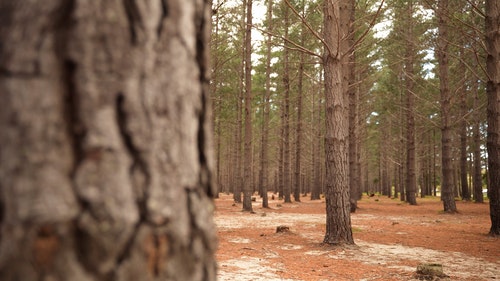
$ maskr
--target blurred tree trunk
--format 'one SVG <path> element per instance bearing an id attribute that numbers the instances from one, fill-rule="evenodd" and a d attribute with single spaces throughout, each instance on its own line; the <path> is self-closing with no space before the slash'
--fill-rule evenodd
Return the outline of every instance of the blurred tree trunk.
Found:
<path id="1" fill-rule="evenodd" d="M 500 123 L 500 34 L 500 6 L 497 0 L 486 0 L 486 7 L 485 28 L 487 52 L 487 60 L 486 58 L 488 80 L 487 85 L 488 106 L 487 109 L 488 127 L 487 131 L 488 169 L 489 180 L 488 195 L 490 202 L 490 210 L 491 226 L 489 234 L 493 236 L 500 236 Z"/>
<path id="2" fill-rule="evenodd" d="M 15 1 L 1 0 L 0 5 L 0 86 L 0 200 L 2 207 L 0 243 L 0 281 L 77 280 L 216 280 L 215 233 L 212 217 L 214 187 L 212 183 L 211 121 L 208 92 L 209 84 L 208 48 L 211 17 L 209 1 L 188 2 L 179 0 L 142 2 L 138 1 Z"/>

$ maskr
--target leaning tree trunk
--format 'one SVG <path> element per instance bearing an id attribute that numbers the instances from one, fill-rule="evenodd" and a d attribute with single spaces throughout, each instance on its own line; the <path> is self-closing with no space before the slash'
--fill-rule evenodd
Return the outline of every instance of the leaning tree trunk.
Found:
<path id="1" fill-rule="evenodd" d="M 134 1 L 65 1 L 18 1 L 0 0 L 0 95 L 0 204 L 2 208 L 0 242 L 0 281 L 59 280 L 89 281 L 98 280 L 215 280 L 215 232 L 212 217 L 213 203 L 210 198 L 215 190 L 211 182 L 212 160 L 208 73 L 208 47 L 210 27 L 210 6 L 208 1 Z"/>
<path id="2" fill-rule="evenodd" d="M 499 29 L 500 23 L 500 4 L 495 0 L 486 0 L 486 7 L 485 28 L 487 51 L 487 72 L 488 76 L 487 87 L 488 105 L 487 109 L 488 127 L 487 145 L 488 155 L 488 170 L 489 178 L 488 195 L 490 202 L 490 214 L 491 222 L 490 235 L 496 236 L 500 236 L 500 63 L 500 33 Z"/>

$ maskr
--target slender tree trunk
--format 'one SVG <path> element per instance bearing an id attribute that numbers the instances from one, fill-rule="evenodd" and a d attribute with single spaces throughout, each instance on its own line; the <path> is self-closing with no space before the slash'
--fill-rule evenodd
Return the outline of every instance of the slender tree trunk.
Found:
<path id="1" fill-rule="evenodd" d="M 296 139 L 295 167 L 294 198 L 295 202 L 300 202 L 301 182 L 301 156 L 302 148 L 301 150 L 302 143 L 301 145 L 302 137 L 302 95 L 304 64 L 304 55 L 305 54 L 301 53 L 300 63 L 298 77 L 299 82 L 298 83 L 298 87 L 297 116 Z"/>
<path id="2" fill-rule="evenodd" d="M 314 132 L 313 143 L 313 168 L 314 166 L 313 178 L 314 178 L 312 191 L 311 192 L 311 200 L 319 200 L 322 189 L 321 186 L 321 164 L 320 155 L 321 151 L 320 151 L 322 139 L 321 138 L 321 131 L 318 125 L 317 125 Z M 322 124 L 321 123 L 321 110 L 322 108 L 320 91 L 318 91 L 317 105 L 317 109 L 315 111 L 316 104 L 313 104 L 313 119 L 316 124 Z"/>
<path id="3" fill-rule="evenodd" d="M 239 90 L 237 96 L 237 114 L 236 135 L 236 142 L 235 146 L 236 150 L 235 156 L 236 164 L 236 170 L 235 177 L 236 183 L 234 186 L 234 201 L 237 203 L 242 203 L 242 193 L 243 189 L 244 181 L 242 173 L 243 161 L 244 157 L 242 157 L 243 131 L 243 102 L 245 95 L 245 88 L 244 84 L 245 76 L 245 65 L 246 51 L 245 49 L 246 45 L 242 45 L 241 55 L 242 59 L 239 69 Z M 243 30 L 246 25 L 246 0 L 243 0 L 241 17 L 240 24 Z M 243 33 L 241 40 L 244 43 L 246 43 L 245 38 L 247 32 Z"/>
<path id="4" fill-rule="evenodd" d="M 235 126 L 236 135 L 234 145 L 234 163 L 236 164 L 235 169 L 233 181 L 234 181 L 233 190 L 233 196 L 235 203 L 242 203 L 242 198 L 241 194 L 242 190 L 242 168 L 241 170 L 242 164 L 241 150 L 242 138 L 242 106 L 243 108 L 242 99 L 242 90 L 243 88 L 241 84 L 241 90 L 237 94 L 237 118 Z M 241 80 L 243 79 L 241 76 Z M 243 73 L 243 71 L 240 72 Z"/>
<path id="5" fill-rule="evenodd" d="M 284 126 L 283 147 L 284 151 L 283 158 L 284 156 L 283 167 L 283 176 L 284 180 L 283 182 L 284 190 L 283 188 L 284 202 L 287 203 L 291 203 L 291 193 L 290 158 L 290 131 L 289 112 L 290 94 L 289 59 L 289 54 L 288 43 L 285 39 L 284 46 L 284 56 L 283 60 L 284 66 L 283 80 L 284 88 L 284 105 L 283 120 Z M 285 8 L 284 25 L 285 30 L 284 34 L 284 38 L 288 39 L 289 19 L 289 9 L 287 5 L 283 2 L 284 10 Z"/>
<path id="6" fill-rule="evenodd" d="M 358 100 L 357 93 L 357 89 L 355 85 L 356 76 L 355 73 L 355 51 L 354 53 L 355 31 L 354 25 L 355 19 L 355 1 L 352 0 L 344 2 L 345 6 L 344 6 L 340 16 L 343 17 L 341 20 L 349 23 L 345 25 L 347 37 L 343 45 L 345 51 L 343 67 L 344 75 L 344 85 L 349 104 L 349 178 L 350 196 L 351 212 L 355 212 L 357 207 L 357 202 L 359 195 L 359 174 L 357 162 L 358 136 L 357 131 L 358 122 L 357 109 Z"/>
<path id="7" fill-rule="evenodd" d="M 483 191 L 482 173 L 481 148 L 482 140 L 481 142 L 480 124 L 481 120 L 480 111 L 477 109 L 480 103 L 479 99 L 478 82 L 473 82 L 471 86 L 474 99 L 474 109 L 473 113 L 475 121 L 473 125 L 473 164 L 473 196 L 474 202 L 479 203 L 483 203 Z M 477 81 L 477 79 L 473 79 L 473 81 Z"/>
<path id="8" fill-rule="evenodd" d="M 433 151 L 432 155 L 433 159 L 433 196 L 437 196 L 437 173 L 436 169 L 437 163 L 437 145 L 434 145 L 433 147 Z M 433 130 L 433 139 L 437 138 L 436 137 L 436 132 L 434 128 Z"/>
<path id="9" fill-rule="evenodd" d="M 345 244 L 354 244 L 351 227 L 349 182 L 348 173 L 348 135 L 349 131 L 348 118 L 348 98 L 343 90 L 341 62 L 343 54 L 340 40 L 345 40 L 345 34 L 341 33 L 347 29 L 343 26 L 347 24 L 339 19 L 340 12 L 339 6 L 343 6 L 343 0 L 324 0 L 324 27 L 325 53 L 323 59 L 324 64 L 326 128 L 325 142 L 326 164 L 326 188 L 325 192 L 327 221 L 324 243 L 340 245 Z"/>
<path id="10" fill-rule="evenodd" d="M 399 153 L 398 157 L 400 165 L 399 173 L 399 177 L 400 189 L 399 187 L 400 195 L 400 201 L 406 201 L 407 199 L 406 193 L 407 187 L 407 181 L 405 176 L 407 173 L 406 167 L 407 165 L 407 159 L 405 159 L 405 153 Z M 407 144 L 405 147 L 405 138 L 403 120 L 405 120 L 405 116 L 403 112 L 403 106 L 401 106 L 398 114 L 402 123 L 399 127 L 400 151 L 407 151 Z M 400 104 L 403 105 L 404 103 L 404 96 L 401 92 L 399 99 Z"/>
<path id="11" fill-rule="evenodd" d="M 295 164 L 294 199 L 296 202 L 300 202 L 301 182 L 301 160 L 302 122 L 302 100 L 303 90 L 304 62 L 305 64 L 304 58 L 305 54 L 302 52 L 300 52 L 300 58 L 298 76 L 297 111 L 296 139 Z M 304 25 L 301 25 L 301 45 L 304 46 L 305 38 L 305 34 Z M 304 15 L 304 8 L 305 10 L 304 0 L 302 0 L 301 4 L 302 12 L 303 17 Z"/>
<path id="12" fill-rule="evenodd" d="M 222 131 L 221 129 L 220 118 L 217 118 L 216 122 L 215 122 L 217 137 L 217 141 L 216 148 L 217 146 L 216 161 L 216 183 L 217 191 L 216 191 L 214 196 L 215 198 L 219 198 L 219 194 L 221 186 L 222 186 L 221 169 L 221 159 L 222 155 L 221 146 L 222 139 L 221 135 Z M 219 102 L 217 102 L 218 106 L 216 107 L 220 106 Z"/>
<path id="13" fill-rule="evenodd" d="M 219 115 L 220 107 L 220 99 L 215 96 L 218 90 L 218 80 L 217 71 L 213 71 L 212 78 L 211 88 L 211 92 L 213 108 L 213 119 L 212 121 L 215 127 L 216 136 L 215 134 L 216 142 L 216 173 L 217 187 L 220 188 L 221 186 L 221 177 L 220 173 L 221 167 L 221 127 Z M 219 16 L 217 13 L 215 16 L 214 23 L 215 29 L 212 36 L 217 38 L 219 33 Z M 218 65 L 218 62 L 212 61 L 213 66 L 214 64 L 214 69 L 217 69 Z M 216 191 L 215 198 L 219 197 L 219 190 Z"/>
<path id="14" fill-rule="evenodd" d="M 268 201 L 268 197 L 267 195 L 269 178 L 268 180 L 269 170 L 268 149 L 269 143 L 268 139 L 269 131 L 269 114 L 270 106 L 269 106 L 271 86 L 271 50 L 272 46 L 271 44 L 272 36 L 271 38 L 272 28 L 272 14 L 273 2 L 272 0 L 268 0 L 267 13 L 267 18 L 268 26 L 267 26 L 269 33 L 267 37 L 266 46 L 266 78 L 264 104 L 263 129 L 262 131 L 261 154 L 261 169 L 262 173 L 260 185 L 262 192 L 262 208 L 269 208 Z"/>
<path id="15" fill-rule="evenodd" d="M 151 2 L 151 6 L 132 1 L 15 1 L 1 0 L 0 5 L 0 100 L 0 203 L 2 207 L 0 242 L 0 281 L 72 280 L 76 281 L 133 280 L 216 280 L 215 247 L 216 234 L 212 217 L 214 187 L 212 175 L 213 164 L 211 110 L 209 104 L 209 78 L 208 51 L 211 16 L 211 7 L 207 1 L 189 2 L 177 0 L 168 1 L 168 5 L 176 8 L 175 13 L 169 13 L 165 2 Z"/>
<path id="16" fill-rule="evenodd" d="M 253 212 L 251 199 L 253 191 L 253 159 L 252 146 L 253 144 L 252 137 L 252 80 L 251 74 L 252 68 L 251 57 L 252 51 L 251 40 L 252 18 L 252 0 L 246 0 L 246 25 L 245 32 L 246 30 L 245 41 L 245 112 L 245 131 L 244 154 L 244 171 L 243 194 L 243 211 Z"/>
<path id="17" fill-rule="evenodd" d="M 281 125 L 279 130 L 280 130 L 279 146 L 278 175 L 278 190 L 279 196 L 278 196 L 280 200 L 283 199 L 284 191 L 284 125 L 284 119 L 285 121 L 284 114 L 284 102 L 285 101 L 281 100 L 279 101 L 280 105 L 280 117 Z"/>
<path id="18" fill-rule="evenodd" d="M 415 50 L 414 46 L 415 44 L 413 34 L 413 1 L 411 0 L 407 4 L 407 13 L 408 21 L 406 25 L 407 27 L 407 37 L 405 65 L 405 76 L 406 108 L 406 164 L 406 201 L 411 205 L 416 205 L 416 189 L 417 184 L 416 171 L 416 155 L 415 132 L 414 101 L 414 62 Z"/>
<path id="19" fill-rule="evenodd" d="M 488 80 L 487 85 L 488 107 L 487 106 L 488 124 L 487 139 L 488 161 L 488 172 L 489 178 L 488 195 L 490 202 L 490 210 L 491 226 L 489 234 L 493 236 L 500 236 L 500 63 L 500 33 L 499 29 L 500 23 L 500 6 L 497 0 L 486 0 L 486 7 L 485 28 L 487 52 L 487 60 L 486 58 Z"/>
<path id="20" fill-rule="evenodd" d="M 467 144 L 467 122 L 466 118 L 467 110 L 467 105 L 465 97 L 465 93 L 462 93 L 461 102 L 461 117 L 462 119 L 460 123 L 460 174 L 461 194 L 462 200 L 469 201 L 471 200 L 471 195 L 469 190 L 468 177 L 468 169 L 467 165 L 468 161 Z"/>
<path id="21" fill-rule="evenodd" d="M 440 91 L 441 95 L 441 135 L 442 151 L 441 155 L 442 161 L 442 174 L 441 199 L 443 203 L 444 211 L 449 213 L 453 213 L 457 211 L 454 196 L 453 173 L 452 139 L 451 120 L 451 95 L 449 87 L 448 63 L 449 59 L 448 48 L 449 43 L 448 32 L 448 0 L 438 0 L 438 43 L 437 54 L 439 65 Z"/>

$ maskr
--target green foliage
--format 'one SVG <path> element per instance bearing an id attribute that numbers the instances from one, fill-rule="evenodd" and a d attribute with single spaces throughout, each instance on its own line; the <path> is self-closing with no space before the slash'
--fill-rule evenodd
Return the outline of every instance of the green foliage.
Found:
<path id="1" fill-rule="evenodd" d="M 402 146 L 406 129 L 404 116 L 405 74 L 405 48 L 411 42 L 414 47 L 414 86 L 418 159 L 420 167 L 433 159 L 440 146 L 439 83 L 435 54 L 437 31 L 437 21 L 434 14 L 435 1 L 413 0 L 414 6 L 412 21 L 408 21 L 407 0 L 387 0 L 378 15 L 379 0 L 361 0 L 356 2 L 356 18 L 354 25 L 356 45 L 354 51 L 356 59 L 356 90 L 359 95 L 359 122 L 361 153 L 360 158 L 366 173 L 364 182 L 372 182 L 380 177 L 382 151 L 390 160 L 389 174 L 394 177 L 392 169 L 406 156 Z M 295 106 L 298 90 L 298 72 L 301 53 L 299 47 L 306 51 L 304 68 L 302 125 L 305 137 L 303 156 L 307 166 L 313 165 L 312 150 L 317 143 L 316 134 L 324 130 L 324 112 L 318 113 L 323 97 L 323 87 L 321 57 L 323 50 L 322 41 L 314 35 L 321 34 L 323 20 L 322 1 L 289 0 L 290 4 L 299 15 L 294 14 L 284 1 L 274 0 L 272 21 L 255 22 L 256 29 L 264 30 L 261 40 L 255 42 L 253 48 L 254 54 L 252 84 L 253 100 L 254 140 L 259 140 L 262 128 L 264 97 L 266 86 L 266 34 L 271 33 L 272 59 L 270 110 L 270 174 L 276 174 L 283 99 L 283 56 L 285 44 L 283 19 L 287 8 L 289 15 L 288 37 L 290 77 L 290 126 L 296 126 Z M 484 107 L 485 100 L 483 36 L 481 32 L 483 20 L 475 8 L 482 9 L 483 1 L 450 1 L 450 87 L 454 94 L 453 103 L 454 126 L 464 117 L 471 125 L 477 121 L 474 112 L 480 112 L 481 135 L 485 135 L 486 111 Z M 243 86 L 241 73 L 244 26 L 242 19 L 243 7 L 239 1 L 229 1 L 220 6 L 215 15 L 212 40 L 213 93 L 212 98 L 215 110 L 215 120 L 219 120 L 221 128 L 219 137 L 223 140 L 222 148 L 228 156 L 234 145 L 234 136 L 237 125 L 237 106 Z M 466 99 L 467 113 L 462 117 L 458 106 L 462 96 Z M 436 185 L 440 180 L 439 163 L 434 163 Z M 258 158 L 259 141 L 255 141 L 255 162 Z M 412 35 L 406 33 L 408 23 L 412 24 Z M 476 88 L 480 100 L 474 101 L 473 93 Z M 268 1 L 260 1 L 260 6 L 266 6 Z M 232 165 L 228 159 L 222 159 L 228 165 Z M 387 34 L 377 31 L 385 28 Z M 309 27 L 303 24 L 303 20 L 307 22 Z M 476 7 L 470 5 L 477 2 Z"/>

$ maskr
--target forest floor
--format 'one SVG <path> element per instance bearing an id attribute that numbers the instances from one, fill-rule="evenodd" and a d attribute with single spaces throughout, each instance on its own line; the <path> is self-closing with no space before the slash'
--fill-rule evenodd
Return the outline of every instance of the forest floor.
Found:
<path id="1" fill-rule="evenodd" d="M 300 202 L 285 204 L 277 200 L 269 200 L 270 209 L 263 209 L 259 197 L 253 204 L 254 214 L 242 211 L 242 204 L 234 204 L 232 195 L 221 194 L 215 201 L 216 206 L 215 219 L 217 227 L 219 243 L 217 255 L 219 269 L 217 278 L 222 281 L 236 280 L 240 281 L 319 280 L 416 280 L 415 272 L 419 263 L 438 263 L 443 265 L 444 273 L 449 276 L 448 280 L 500 280 L 500 239 L 487 236 L 490 226 L 489 205 L 457 201 L 458 214 L 446 214 L 442 212 L 442 204 L 438 198 L 417 199 L 418 205 L 411 206 L 398 200 L 381 196 L 365 197 L 358 203 L 358 210 L 351 216 L 355 246 L 341 248 L 322 244 L 325 231 L 325 199 L 312 201 L 307 197 L 302 197 Z M 290 227 L 290 232 L 276 233 L 276 228 L 281 225 Z"/>

